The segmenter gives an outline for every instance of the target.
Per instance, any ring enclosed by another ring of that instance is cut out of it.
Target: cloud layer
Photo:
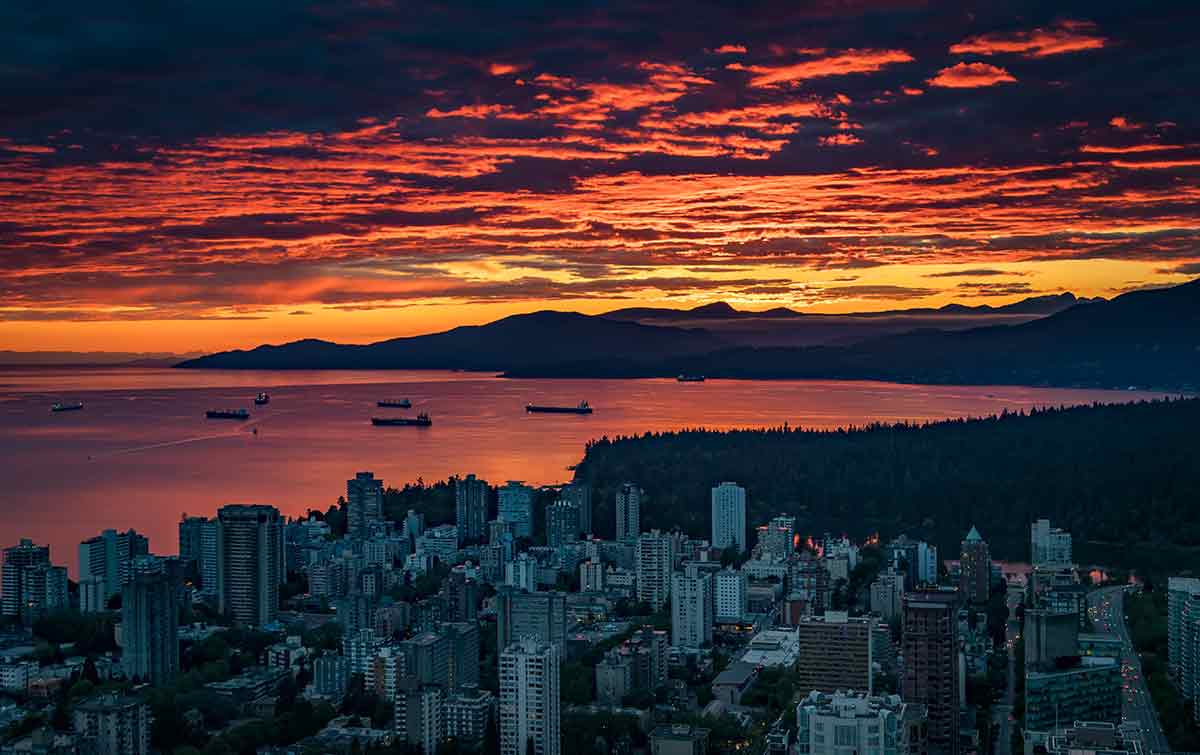
[[[739,299],[769,305],[855,300],[870,305],[940,296],[965,300],[1042,293],[1037,265],[1070,260],[1138,260],[1157,283],[1179,280],[1200,262],[1200,108],[1187,86],[1199,78],[1195,6],[1183,3],[1124,8],[1008,2],[967,15],[950,5],[866,0],[841,4],[759,4],[739,12],[704,4],[546,6],[519,2],[490,10],[453,2],[416,10],[408,3],[205,4],[167,11],[123,3],[0,10],[0,281],[0,322],[278,317],[304,329],[327,311],[351,312],[435,303],[506,302],[531,308],[565,300]],[[829,270],[868,271],[870,281],[837,282]],[[914,265],[948,267],[938,274],[905,273]]]

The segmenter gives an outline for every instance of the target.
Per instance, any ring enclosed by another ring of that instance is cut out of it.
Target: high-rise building
[[[453,568],[442,585],[449,605],[451,621],[476,621],[478,614],[478,604],[480,592],[480,586],[476,579],[468,574],[461,566]]]
[[[275,622],[279,605],[279,586],[285,578],[283,544],[283,521],[277,508],[265,505],[226,505],[219,510],[217,520],[217,599],[218,611],[229,616],[240,625],[261,626]]]
[[[1122,685],[1121,662],[1118,658],[1102,657],[1073,656],[1066,659],[1057,667],[1025,671],[1025,697],[1026,701],[1024,728],[1032,732],[1048,732],[1064,722],[1082,721],[1118,724],[1122,722]]]
[[[674,558],[674,538],[656,530],[638,536],[635,554],[638,600],[648,603],[654,611],[661,609],[669,601]]]
[[[433,685],[447,690],[450,685],[450,667],[451,643],[448,637],[432,632],[423,632],[410,639],[401,642],[400,647],[405,659],[405,675],[417,678],[423,685]]]
[[[722,482],[711,490],[711,543],[714,548],[723,549],[735,545],[739,553],[746,551],[746,508],[745,489],[733,482]]]
[[[497,517],[511,524],[514,538],[533,537],[533,511],[534,489],[518,481],[509,481],[498,489],[498,506]]]
[[[870,603],[872,612],[879,614],[887,623],[902,616],[902,600],[904,593],[905,575],[890,567],[880,572],[870,587]]]
[[[195,581],[199,591],[207,595],[215,595],[217,578],[216,537],[217,525],[215,519],[203,517],[189,517],[185,515],[179,525],[179,554],[190,576]]]
[[[342,656],[327,654],[317,658],[313,663],[313,684],[316,693],[328,698],[336,703],[341,701],[348,687],[350,672],[348,659]]]
[[[477,685],[468,684],[461,687],[450,694],[446,699],[444,705],[445,735],[462,745],[478,749],[485,739],[494,701],[492,692],[479,689]]]
[[[1184,699],[1200,699],[1200,628],[1200,578],[1188,577],[1170,577],[1168,581],[1168,613],[1167,620],[1168,642],[1168,671]]]
[[[643,491],[635,484],[627,482],[621,485],[616,494],[615,508],[616,516],[616,540],[621,541],[635,539],[639,536],[641,523],[640,510]]]
[[[21,597],[20,616],[25,626],[31,626],[41,617],[54,611],[68,608],[70,604],[67,571],[65,567],[43,563],[23,567],[21,579]]]
[[[581,563],[579,568],[580,572],[580,592],[602,592],[605,588],[605,567],[603,562],[588,560]]]
[[[537,592],[537,574],[539,566],[536,560],[527,552],[523,552],[513,559],[505,563],[505,585],[529,592]]]
[[[928,731],[929,751],[938,755],[957,755],[959,748],[959,716],[960,688],[958,628],[958,591],[953,588],[927,588],[905,593],[903,600],[903,655],[904,661],[901,696],[907,702],[926,706],[928,713]]]
[[[1034,669],[1054,665],[1057,659],[1079,655],[1079,625],[1075,613],[1060,613],[1045,609],[1035,608],[1027,608],[1024,612],[1024,625],[1022,635],[1024,643],[1026,669]]]
[[[3,554],[3,570],[0,576],[0,585],[3,589],[0,598],[0,607],[4,616],[19,617],[21,613],[23,590],[23,577],[25,567],[50,563],[49,546],[37,546],[29,539],[21,539],[18,544],[4,549]]]
[[[352,633],[346,633],[342,639],[342,656],[347,659],[349,675],[358,674],[363,675],[368,687],[373,686],[373,661],[380,648],[384,646],[384,640],[371,629],[365,628]]]
[[[1072,537],[1070,533],[1059,528],[1052,528],[1049,520],[1039,519],[1031,524],[1031,546],[1032,562],[1033,566],[1048,565],[1063,565],[1073,563],[1072,542]]]
[[[635,690],[635,659],[632,653],[624,653],[615,648],[605,654],[597,664],[594,671],[597,702],[604,705],[620,705],[624,697]]]
[[[442,625],[441,632],[446,637],[449,654],[448,662],[449,688],[454,689],[469,685],[478,685],[480,677],[480,659],[481,637],[478,623],[474,621],[467,622],[449,622]]]
[[[885,550],[885,562],[895,570],[905,575],[905,590],[912,590],[921,585],[938,583],[938,558],[936,546],[901,535],[888,544]]]
[[[575,504],[564,499],[560,499],[547,505],[545,509],[545,530],[547,547],[558,548],[568,543],[578,541],[579,525],[579,511]]]
[[[701,571],[693,566],[688,568],[685,573],[673,575],[670,599],[672,608],[672,646],[681,648],[697,649],[711,643],[714,618],[714,597],[713,576],[709,573]]]
[[[383,481],[375,478],[372,472],[358,472],[353,479],[347,481],[347,528],[349,537],[364,538],[369,536],[374,526],[383,520]]]
[[[113,694],[90,698],[74,705],[73,722],[75,732],[89,742],[89,751],[101,755],[147,755],[150,751],[151,716],[149,706],[138,697],[124,697]]]
[[[533,638],[536,642],[553,644],[560,648],[564,647],[566,627],[566,594],[559,592],[527,593],[511,588],[500,588],[496,594],[497,617],[497,647],[503,648],[527,638]]]
[[[526,639],[503,650],[500,659],[500,673],[499,730],[501,755],[561,755],[560,692],[560,652],[557,646]]]
[[[747,575],[731,568],[726,568],[714,575],[715,607],[715,621],[723,623],[735,623],[743,620],[747,612],[748,580]]]
[[[410,750],[426,755],[436,755],[438,746],[445,735],[444,706],[444,692],[440,687],[423,684],[412,676],[400,679],[395,697],[394,726],[398,741]]]
[[[476,542],[483,538],[488,517],[488,496],[489,490],[486,481],[479,479],[473,474],[469,474],[465,477],[455,479],[455,494],[456,524],[460,539],[467,542]]]
[[[155,686],[171,685],[179,672],[178,605],[176,585],[167,574],[136,574],[122,591],[122,670],[127,678],[148,682]]]
[[[785,560],[795,551],[795,517],[791,516],[781,515],[771,519],[768,523],[757,528],[758,540],[764,557],[769,556],[779,560]]]
[[[134,559],[149,553],[148,539],[131,529],[122,533],[109,528],[97,536],[81,542],[79,549],[79,572],[81,580],[99,577],[103,579],[106,600],[118,594],[131,577],[131,565]]]
[[[593,535],[591,488],[584,483],[572,483],[562,487],[560,494],[560,498],[574,504],[579,511],[579,530],[582,535]]]
[[[913,755],[925,752],[926,709],[923,705],[904,702],[898,695],[874,696],[860,692],[836,692],[831,695],[813,691],[796,708],[796,733],[799,751],[812,755],[840,755],[851,752],[861,755]]]
[[[875,620],[869,617],[850,617],[844,612],[827,611],[823,616],[802,617],[796,624],[798,644],[798,688],[830,693],[840,690],[873,691],[873,639]]]
[[[969,603],[978,605],[987,604],[990,592],[992,564],[989,547],[976,528],[972,527],[961,545],[960,574],[960,590],[965,600]]]

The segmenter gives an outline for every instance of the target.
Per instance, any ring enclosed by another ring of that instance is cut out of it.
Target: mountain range
[[[365,345],[346,345],[314,340],[215,354],[184,362],[179,366],[271,369],[356,368],[361,369],[432,368],[498,371],[510,377],[627,377],[670,376],[683,373],[736,378],[882,379],[902,382],[1192,388],[1200,384],[1200,284],[1199,280],[1171,288],[1131,292],[1109,300],[1080,300],[1072,296],[1040,297],[1004,307],[961,307],[847,315],[813,315],[782,309],[761,313],[739,311],[723,303],[687,310],[627,309],[596,316],[548,311],[512,316],[488,324]],[[790,324],[827,320],[821,340],[769,327],[769,320]],[[862,327],[862,320],[886,323],[884,330]],[[755,323],[751,328],[738,328],[730,323]]]

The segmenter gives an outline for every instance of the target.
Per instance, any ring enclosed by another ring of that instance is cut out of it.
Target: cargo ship
[[[83,409],[83,403],[77,401],[75,402],[60,402],[54,403],[51,407],[51,412],[62,412],[79,410]]]
[[[591,414],[594,410],[589,406],[587,401],[581,401],[578,405],[573,407],[561,406],[554,406],[527,404],[525,408],[528,413],[544,413],[567,414]]]
[[[702,375],[697,375],[679,374],[676,379],[677,381],[682,383],[691,382],[704,382],[706,378]]]
[[[412,402],[406,398],[404,399],[386,399],[377,401],[377,406],[383,408],[411,408]]]
[[[253,402],[257,405],[265,405],[269,403],[270,399],[269,395],[265,392],[261,392],[257,394]]]
[[[376,426],[407,426],[428,427],[432,425],[431,417],[424,413],[420,413],[415,418],[401,417],[388,418],[372,417],[370,422]]]
[[[205,416],[210,419],[223,419],[244,420],[249,419],[250,415],[249,411],[245,409],[211,409],[206,411]]]

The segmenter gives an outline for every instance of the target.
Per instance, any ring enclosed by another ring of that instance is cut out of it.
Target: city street
[[[1124,587],[1108,587],[1096,591],[1089,595],[1089,609],[1096,631],[1120,635],[1123,645],[1122,671],[1123,681],[1123,719],[1128,722],[1134,722],[1141,730],[1147,751],[1153,753],[1169,752],[1170,748],[1162,731],[1142,673],[1141,665],[1125,622],[1123,605]]]

